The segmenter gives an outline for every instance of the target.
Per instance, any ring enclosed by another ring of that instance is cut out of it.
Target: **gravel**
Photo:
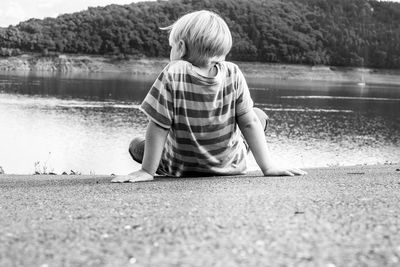
[[[400,178],[399,165],[383,165],[308,169],[308,175],[299,177],[263,177],[257,172],[244,176],[170,179],[161,177],[154,181],[134,184],[110,184],[112,177],[100,176],[65,176],[36,175],[32,176],[0,175],[0,266],[36,266],[40,267],[63,266],[327,266],[400,266]]]

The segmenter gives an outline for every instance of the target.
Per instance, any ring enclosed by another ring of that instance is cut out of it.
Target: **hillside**
[[[39,52],[45,55],[63,53],[103,55],[119,55],[124,58],[159,57],[168,57],[169,49],[166,32],[162,32],[158,28],[170,24],[183,14],[193,10],[208,9],[219,13],[227,22],[232,32],[234,44],[228,59],[239,61],[253,61],[298,64],[369,67],[378,68],[400,68],[400,3],[380,2],[372,0],[220,0],[171,0],[167,1],[133,3],[129,5],[110,5],[105,7],[91,8],[85,11],[42,20],[32,19],[7,28],[0,28],[0,53],[4,56],[17,55],[23,52]]]

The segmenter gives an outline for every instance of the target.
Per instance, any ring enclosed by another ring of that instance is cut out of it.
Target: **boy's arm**
[[[282,176],[286,175],[290,176],[307,174],[303,171],[298,169],[292,168],[288,169],[280,167],[274,165],[270,157],[266,141],[265,136],[261,123],[258,118],[253,109],[250,110],[250,111],[238,117],[237,120],[238,125],[245,139],[249,146],[258,165],[262,171],[265,176]]]
[[[146,130],[145,143],[144,155],[141,169],[128,175],[115,177],[111,182],[131,182],[146,181],[153,180],[159,164],[164,146],[169,130],[161,127],[152,121],[150,121]]]
[[[160,126],[154,122],[150,121],[146,132],[145,141],[145,148],[143,160],[142,165],[142,170],[153,176],[156,172],[158,168],[164,147],[169,130]]]

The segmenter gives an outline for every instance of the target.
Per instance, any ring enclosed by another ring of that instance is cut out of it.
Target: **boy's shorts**
[[[135,137],[131,142],[129,146],[129,150],[128,150],[131,156],[136,162],[141,163],[142,163],[143,158],[144,154],[145,138],[141,137]]]
[[[262,110],[256,107],[253,108],[253,109],[260,121],[263,127],[265,133],[266,133],[269,122],[269,118],[267,114]]]

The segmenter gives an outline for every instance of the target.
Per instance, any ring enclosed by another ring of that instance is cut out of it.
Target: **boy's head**
[[[230,31],[224,20],[218,15],[209,11],[202,10],[202,11],[193,12],[185,15],[180,18],[173,24],[161,30],[170,30],[169,42],[173,49],[179,49],[179,57],[186,60],[199,67],[206,66],[212,62],[222,61],[229,52],[232,45],[232,39]]]

